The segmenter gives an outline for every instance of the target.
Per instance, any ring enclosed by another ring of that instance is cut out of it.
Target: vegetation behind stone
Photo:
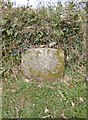
[[[85,60],[85,34],[85,9],[79,4],[80,3],[76,4],[74,2],[70,2],[64,7],[59,1],[57,6],[47,6],[47,8],[43,6],[39,7],[36,9],[34,9],[28,6],[25,6],[14,8],[10,2],[8,2],[5,6],[2,2],[1,5],[1,13],[0,13],[2,17],[1,23],[2,29],[2,57],[3,65],[5,65],[5,69],[8,69],[15,64],[20,64],[20,57],[22,52],[29,48],[38,47],[41,45],[45,45],[46,48],[51,42],[55,42],[57,43],[56,48],[60,48],[64,50],[65,58],[65,64],[66,68],[70,68],[74,70],[78,69],[80,65],[80,69],[84,66]]]

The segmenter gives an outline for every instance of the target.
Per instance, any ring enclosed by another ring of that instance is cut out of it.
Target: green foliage
[[[56,118],[65,118],[63,117],[70,118],[77,118],[81,119],[86,118],[86,84],[83,80],[82,82],[82,75],[81,78],[79,81],[75,80],[69,82],[69,85],[68,85],[64,82],[53,82],[55,83],[48,82],[44,84],[40,84],[37,82],[33,80],[34,81],[30,81],[30,83],[26,83],[25,81],[18,79],[20,78],[14,79],[10,74],[9,76],[9,80],[4,80],[3,96],[2,95],[3,105],[2,117],[5,118],[41,118],[45,117]],[[48,110],[50,111],[46,111],[46,107]]]
[[[29,7],[20,7],[14,8],[10,2],[5,6],[5,5],[0,2],[0,16],[4,19],[1,19],[0,24],[2,28],[2,65],[5,72],[3,77],[7,78],[3,81],[4,86],[3,91],[3,114],[2,116],[7,118],[16,117],[31,117],[29,118],[38,117],[43,117],[49,115],[52,117],[61,117],[61,113],[62,114],[62,116],[64,111],[66,117],[68,118],[73,117],[77,117],[81,118],[86,117],[86,100],[85,93],[86,89],[85,82],[83,81],[85,74],[85,46],[86,48],[85,41],[85,34],[84,36],[85,31],[84,27],[85,19],[85,10],[80,8],[79,4],[75,4],[72,2],[68,3],[68,5],[64,7],[63,7],[61,3],[58,3],[58,5],[54,7],[40,7],[37,9],[33,9]],[[66,82],[62,83],[50,83],[47,85],[42,86],[44,87],[38,85],[34,81],[29,84],[25,82],[21,80],[20,81],[21,75],[19,79],[14,76],[10,76],[13,71],[13,66],[17,64],[17,65],[20,64],[21,57],[21,53],[27,49],[32,47],[36,47],[37,45],[41,45],[43,44],[47,46],[52,41],[57,42],[58,48],[60,48],[64,50],[65,58],[65,73],[69,75],[72,79],[73,81],[68,82],[69,84],[65,84]],[[50,111],[46,113],[44,111],[47,107]],[[80,101],[80,97],[82,97],[81,99]],[[83,97],[83,102],[82,100]]]
[[[2,10],[1,15],[3,19],[1,22],[2,30],[2,45],[3,45],[2,49],[3,65],[5,64],[5,66],[8,70],[9,66],[20,63],[20,56],[22,52],[28,48],[30,48],[33,46],[39,45],[43,44],[48,46],[49,43],[53,41],[56,41],[58,44],[58,48],[60,48],[64,50],[65,56],[66,67],[69,67],[74,69],[74,63],[76,64],[80,64],[80,61],[84,66],[85,60],[85,42],[83,38],[83,34],[84,34],[82,29],[83,25],[85,22],[85,10],[80,8],[79,5],[80,4],[76,4],[73,2],[69,2],[67,6],[63,7],[61,3],[58,3],[58,5],[53,7],[50,7],[50,6],[46,8],[45,7],[41,7],[37,9],[33,9],[29,7],[21,7],[13,8],[10,4],[10,7],[7,6],[11,3],[8,3],[6,8],[4,5],[1,6]]]

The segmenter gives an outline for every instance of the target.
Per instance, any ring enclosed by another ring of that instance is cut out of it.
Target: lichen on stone
[[[26,61],[24,62],[28,64],[25,65],[23,62],[22,65],[23,69],[27,74],[29,76],[36,79],[37,80],[41,79],[42,80],[58,80],[58,79],[63,77],[64,67],[64,54],[63,50],[59,49],[45,48],[41,48],[37,49],[29,50],[30,54],[29,52],[29,55],[27,51],[27,57],[26,55],[22,55],[24,56],[22,61]],[[24,57],[26,56],[27,58]],[[45,68],[42,68],[43,67]]]

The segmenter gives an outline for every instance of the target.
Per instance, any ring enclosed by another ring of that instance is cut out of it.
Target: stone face
[[[32,49],[28,49],[23,55],[22,53],[21,66],[23,71],[25,75],[29,77],[30,78],[35,78],[37,80],[48,80],[49,78],[49,80],[53,79],[52,80],[61,78],[63,76],[64,68],[64,55],[63,51],[59,49],[45,48],[34,48]]]

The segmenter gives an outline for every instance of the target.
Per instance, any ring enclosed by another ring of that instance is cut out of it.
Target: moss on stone
[[[59,76],[62,77],[63,76],[65,63],[64,62],[64,54],[63,50],[59,49],[57,49],[56,56],[59,61],[57,62],[61,64],[60,65],[56,67],[56,71],[58,71]]]
[[[46,73],[48,74],[45,73],[40,72],[42,71],[35,70],[31,67],[29,68],[29,72],[31,77],[35,77],[37,79],[41,78],[45,80],[51,80],[55,79],[53,80],[58,79],[63,77],[64,69],[64,54],[62,50],[58,49],[55,54],[56,54],[56,58],[58,59],[58,63],[61,63],[59,64],[58,65],[55,69],[54,72],[51,72],[50,70]],[[39,56],[39,51],[38,54]],[[37,55],[37,57],[38,57],[38,56]]]

